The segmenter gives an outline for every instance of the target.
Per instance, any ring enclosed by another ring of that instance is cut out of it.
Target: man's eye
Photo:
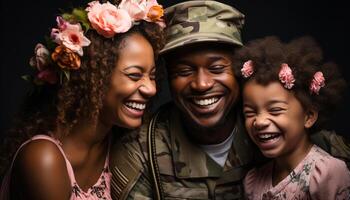
[[[126,75],[131,79],[136,81],[141,79],[142,78],[142,74],[140,73],[130,73]]]
[[[211,66],[209,69],[210,72],[215,74],[219,74],[223,72],[225,68],[225,66],[221,65],[213,65],[215,66]]]
[[[188,76],[192,74],[193,70],[189,69],[185,69],[181,70],[175,73],[177,76]]]

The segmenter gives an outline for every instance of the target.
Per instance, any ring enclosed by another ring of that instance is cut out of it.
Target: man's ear
[[[318,111],[316,109],[312,108],[313,109],[309,109],[306,113],[304,127],[308,129],[312,127],[314,125],[318,118]]]

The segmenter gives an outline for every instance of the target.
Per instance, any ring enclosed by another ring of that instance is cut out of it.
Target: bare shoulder
[[[33,140],[24,146],[17,155],[14,165],[13,178],[17,187],[13,189],[22,191],[33,199],[68,199],[69,197],[71,188],[65,160],[57,145],[50,141],[46,140]]]

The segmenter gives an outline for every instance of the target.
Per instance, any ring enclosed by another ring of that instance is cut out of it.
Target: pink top
[[[274,187],[272,185],[272,176],[273,162],[271,162],[258,169],[250,170],[244,180],[244,185],[247,199],[253,200],[289,200],[314,199],[321,200],[350,199],[350,174],[344,162],[331,156],[316,145],[314,145],[306,156],[289,175]]]
[[[45,135],[37,135],[22,144],[17,151],[13,159],[10,169],[4,178],[1,188],[0,192],[0,200],[6,200],[10,199],[9,196],[10,188],[9,188],[11,176],[11,171],[16,157],[22,147],[30,142],[34,140],[47,140],[53,142],[58,148],[62,154],[65,160],[68,174],[70,179],[72,190],[70,200],[111,200],[110,187],[111,174],[108,166],[109,160],[109,149],[108,151],[103,170],[99,178],[95,184],[91,187],[86,192],[81,189],[77,183],[75,178],[73,169],[62,148],[62,144],[57,140],[49,136]]]

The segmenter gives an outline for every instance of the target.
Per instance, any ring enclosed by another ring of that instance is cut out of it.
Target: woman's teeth
[[[215,103],[220,99],[216,97],[212,97],[214,98],[202,99],[198,100],[200,99],[193,99],[193,102],[198,105],[203,106],[207,106]]]
[[[126,106],[130,108],[140,110],[144,110],[146,108],[146,104],[142,103],[130,102],[125,103]]]

